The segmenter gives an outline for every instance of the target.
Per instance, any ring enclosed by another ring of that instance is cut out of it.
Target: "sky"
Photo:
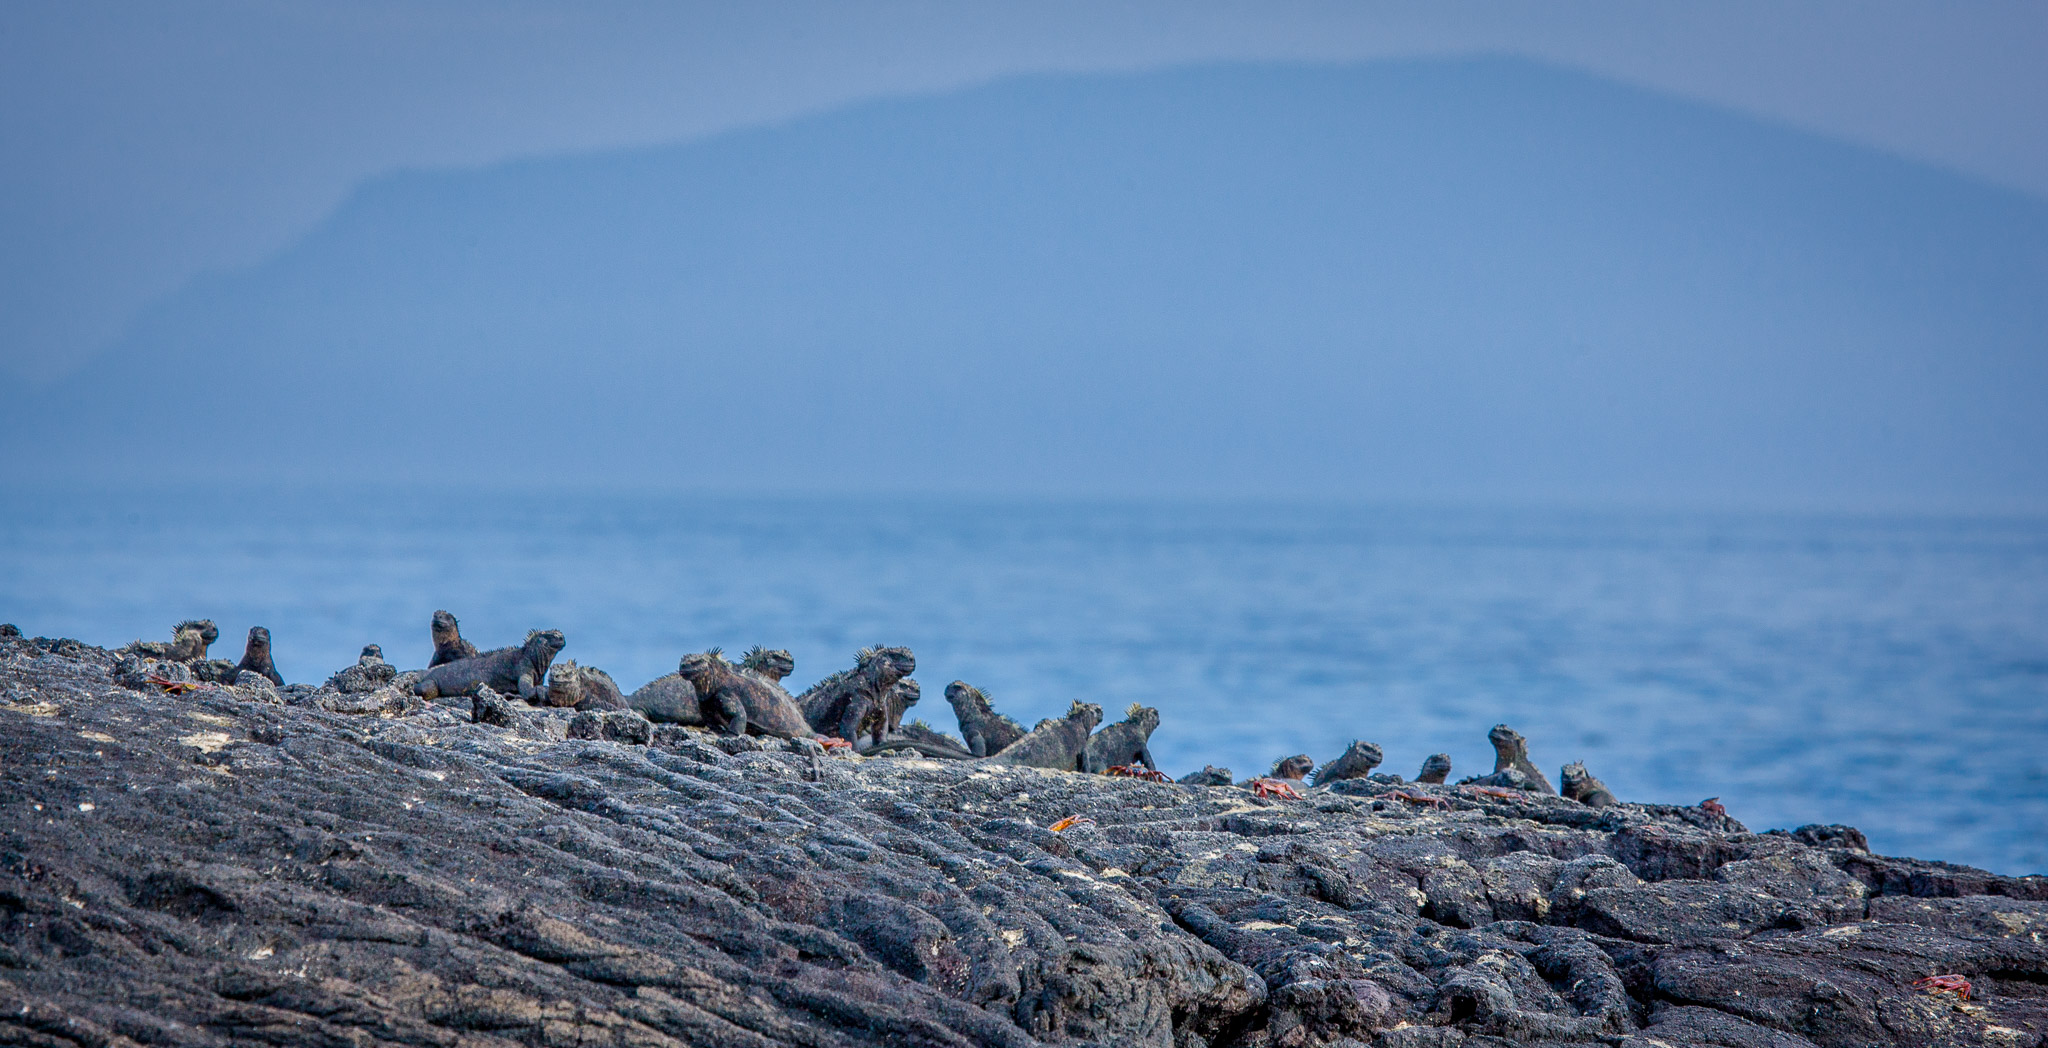
[[[1494,54],[1525,56],[1899,155],[2038,197],[2048,196],[2048,9],[2037,3],[1757,2],[1424,3],[760,3],[314,3],[213,0],[145,6],[87,1],[0,5],[0,379],[44,383],[73,373],[132,327],[138,312],[204,276],[258,264],[307,234],[365,181],[396,171],[474,167],[522,158],[682,141],[892,96],[943,92],[1019,74],[1143,70],[1226,60],[1317,61]]]

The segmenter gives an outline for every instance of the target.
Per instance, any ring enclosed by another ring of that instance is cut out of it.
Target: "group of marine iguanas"
[[[1158,709],[1133,703],[1124,720],[1096,730],[1104,718],[1100,705],[1076,701],[1064,717],[1042,720],[1031,731],[993,709],[985,692],[957,679],[944,690],[961,726],[957,738],[918,720],[903,724],[904,713],[922,698],[910,649],[878,646],[860,650],[853,667],[833,673],[795,696],[781,684],[796,668],[789,651],[754,647],[735,665],[716,648],[683,656],[676,671],[626,695],[604,670],[555,659],[567,642],[559,630],[533,630],[522,645],[481,652],[461,635],[456,616],[438,609],[430,621],[434,655],[410,686],[423,699],[477,695],[484,689],[537,706],[601,712],[634,710],[652,723],[702,728],[728,736],[765,736],[878,755],[892,752],[1168,781],[1149,753],[1148,740],[1161,721]],[[239,664],[206,657],[219,629],[208,619],[178,623],[170,643],[136,641],[123,652],[186,664],[198,680],[232,684],[242,672],[285,686],[272,660],[270,632],[252,626]],[[1614,795],[1578,761],[1564,767],[1556,790],[1529,758],[1525,738],[1504,724],[1488,732],[1497,757],[1493,773],[1463,780],[1458,785],[1563,796],[1594,808],[1618,803]],[[1380,746],[1360,740],[1321,766],[1305,754],[1279,759],[1267,774],[1238,784],[1265,796],[1298,797],[1295,781],[1320,786],[1352,778],[1399,786],[1409,780],[1375,770],[1384,759]],[[356,665],[335,676],[379,670],[383,682],[397,678],[378,645],[368,645]],[[1413,783],[1444,784],[1452,768],[1448,754],[1427,757]],[[1229,769],[1210,766],[1176,780],[1184,785],[1233,785]]]

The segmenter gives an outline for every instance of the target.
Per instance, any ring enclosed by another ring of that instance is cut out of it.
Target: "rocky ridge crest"
[[[286,688],[118,684],[115,654],[75,642],[0,638],[0,1045],[748,1045],[1372,1045],[1378,1048],[1590,1044],[1656,1046],[2042,1045],[2048,1022],[2048,881],[1868,854],[1854,830],[1833,826],[1760,834],[1704,809],[1628,803],[1593,809],[1559,798],[1344,780],[1290,802],[1241,790],[925,759],[828,756],[778,741],[726,740],[624,714],[538,710],[494,697],[347,706]],[[1950,973],[1969,980],[1970,1000],[1914,984]]]

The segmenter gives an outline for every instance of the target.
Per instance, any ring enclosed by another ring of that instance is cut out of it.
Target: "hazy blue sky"
[[[2033,3],[1764,2],[1434,3],[776,3],[772,4],[373,2],[347,4],[210,0],[160,5],[65,1],[0,5],[0,376],[54,378],[122,333],[138,309],[205,272],[254,263],[304,234],[365,178],[397,169],[479,165],[525,156],[671,141],[893,94],[941,91],[1022,72],[1144,69],[1216,59],[1323,60],[1489,53],[1525,55],[1746,112],[2048,197],[2048,5]]]

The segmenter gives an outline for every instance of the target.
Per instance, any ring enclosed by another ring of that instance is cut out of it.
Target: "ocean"
[[[422,489],[256,491],[195,485],[178,494],[86,494],[12,489],[0,497],[0,621],[112,647],[139,637],[166,639],[175,620],[208,616],[223,630],[214,654],[237,658],[248,626],[269,626],[285,678],[317,683],[375,642],[402,668],[425,664],[430,613],[446,607],[480,647],[514,644],[536,626],[563,629],[569,658],[607,670],[628,690],[673,669],[684,652],[765,644],[795,654],[797,687],[848,664],[859,647],[880,643],[913,647],[927,698],[909,714],[956,731],[942,687],[964,678],[1026,726],[1083,698],[1117,718],[1133,702],[1162,710],[1153,753],[1170,774],[1223,764],[1243,778],[1294,752],[1330,760],[1358,737],[1383,746],[1388,770],[1411,776],[1427,754],[1448,752],[1459,776],[1491,771],[1488,727],[1513,725],[1546,772],[1581,759],[1623,799],[1690,804],[1715,795],[1752,830],[1838,822],[1861,827],[1879,852],[1954,861],[2012,874],[2048,872],[2048,520],[2028,518],[1446,508],[1261,503],[1099,503],[436,492]]]

